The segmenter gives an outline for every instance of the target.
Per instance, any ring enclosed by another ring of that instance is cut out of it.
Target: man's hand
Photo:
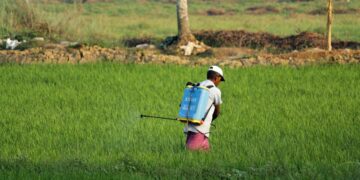
[[[215,108],[213,115],[213,122],[220,114],[220,105],[215,105],[214,104]]]

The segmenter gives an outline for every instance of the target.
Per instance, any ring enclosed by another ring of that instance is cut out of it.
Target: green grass
[[[222,113],[212,131],[210,139],[212,150],[208,153],[192,153],[185,150],[181,123],[161,120],[139,119],[141,113],[152,115],[176,116],[184,85],[188,81],[200,81],[204,79],[206,67],[184,67],[172,65],[136,65],[108,64],[86,65],[18,65],[4,64],[0,66],[0,178],[94,178],[135,178],[139,179],[159,177],[166,178],[182,177],[187,178],[273,178],[318,179],[357,179],[360,175],[360,114],[358,108],[360,104],[360,65],[329,65],[294,68],[288,67],[256,67],[240,69],[224,68],[227,81],[220,86],[223,97]]]
[[[152,37],[156,39],[164,39],[165,37],[177,34],[176,7],[174,3],[166,3],[162,1],[144,1],[122,0],[116,0],[111,3],[96,3],[84,4],[81,12],[77,11],[78,7],[72,4],[61,4],[61,3],[37,5],[35,10],[41,15],[40,19],[44,19],[50,24],[53,29],[53,38],[60,40],[66,39],[94,44],[100,44],[106,46],[122,46],[121,39],[140,37]],[[303,31],[310,31],[324,34],[326,30],[326,15],[308,15],[307,13],[315,9],[326,7],[326,1],[297,2],[279,3],[260,1],[237,1],[231,0],[218,2],[212,1],[195,1],[189,1],[190,22],[192,30],[231,30],[238,29],[256,32],[269,32],[281,36],[296,34]],[[351,14],[335,15],[333,32],[334,39],[356,41],[360,41],[360,22],[359,13],[355,14]],[[245,12],[246,8],[255,6],[272,6],[282,11],[277,14],[252,15]],[[235,12],[234,16],[207,16],[206,11],[212,8],[221,8]],[[360,9],[360,1],[352,1],[348,3],[336,1],[334,7],[337,9],[347,9],[349,8]],[[9,31],[14,34],[29,30],[10,27],[2,22],[0,17],[0,23],[5,25],[0,30],[0,37],[9,35]],[[16,17],[13,17],[9,14],[4,13],[4,9],[0,4],[0,13],[3,19],[11,17],[16,21]],[[294,14],[283,10],[289,7],[294,8]]]

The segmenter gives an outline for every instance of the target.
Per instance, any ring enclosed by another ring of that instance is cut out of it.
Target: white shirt
[[[206,107],[207,109],[211,108],[208,113],[203,124],[201,125],[186,124],[184,129],[184,133],[186,133],[189,131],[197,133],[202,133],[206,136],[209,137],[210,135],[210,129],[212,121],[213,114],[215,110],[215,106],[213,105],[218,105],[222,104],[221,96],[221,92],[219,88],[216,87],[214,83],[210,80],[206,80],[202,82],[201,81],[200,86],[210,86],[212,85],[213,87],[209,89],[209,99]]]

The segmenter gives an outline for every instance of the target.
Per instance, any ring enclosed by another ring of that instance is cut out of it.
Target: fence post
[[[332,43],[331,45],[332,39],[331,41],[332,33],[332,29],[333,13],[333,4],[332,0],[328,0],[328,4],[327,21],[327,50],[330,51],[332,50]]]

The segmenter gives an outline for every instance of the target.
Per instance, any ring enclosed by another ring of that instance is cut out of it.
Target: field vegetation
[[[185,137],[182,132],[183,126],[180,122],[139,118],[141,113],[152,115],[176,116],[184,85],[188,81],[202,81],[207,67],[184,67],[172,65],[127,65],[103,63],[83,65],[19,65],[5,64],[0,66],[0,178],[107,178],[169,178],[179,177],[195,179],[202,178],[237,178],[346,179],[357,179],[360,175],[360,116],[358,108],[360,104],[360,65],[338,65],[308,66],[296,68],[288,67],[258,67],[238,69],[224,68],[227,81],[220,86],[224,102],[221,117],[216,120],[216,128],[212,128],[211,139],[212,150],[207,153],[188,153],[184,148]]]
[[[40,48],[25,49],[32,46],[33,40],[21,51],[1,50],[0,66],[0,179],[108,179],[175,179],[268,179],[356,179],[360,177],[360,71],[358,50],[343,49],[330,53],[315,48],[302,50],[301,48],[318,47],[300,43],[291,48],[280,59],[276,53],[285,52],[267,46],[272,56],[255,47],[251,49],[218,46],[211,52],[191,58],[169,55],[156,48],[150,49],[122,48],[138,44],[142,39],[157,44],[167,37],[177,35],[176,6],[173,0],[87,0],[85,4],[74,0],[28,0],[29,4],[22,0],[3,0],[0,4],[0,40],[10,37],[20,40],[29,40],[35,37],[46,37]],[[251,32],[266,32],[283,37],[296,34],[308,34],[311,40],[317,37],[312,33],[299,33],[304,31],[325,34],[326,18],[324,11],[327,1],[275,0],[244,1],[240,0],[190,0],[189,4],[190,22],[193,31],[210,30],[243,30]],[[223,104],[222,113],[212,129],[210,139],[212,150],[206,153],[190,152],[185,149],[185,136],[182,131],[183,126],[180,122],[140,118],[141,114],[176,117],[184,86],[187,81],[199,82],[205,79],[206,65],[214,62],[230,67],[223,67],[227,81],[221,85]],[[335,0],[334,39],[360,42],[360,1]],[[256,33],[257,37],[268,36],[264,41],[274,41],[273,35]],[[73,46],[60,45],[63,40],[80,42]],[[306,62],[319,62],[318,65],[306,66]],[[121,48],[103,48],[88,45],[96,45]],[[248,67],[259,63],[266,66]],[[147,64],[153,61],[164,65]],[[190,64],[185,66],[164,63]],[[295,66],[282,66],[278,64],[287,64]],[[280,45],[291,45],[283,43],[276,41]],[[66,64],[45,64],[59,62]],[[336,63],[349,63],[342,66]],[[320,65],[322,61],[328,65]]]
[[[67,40],[78,41],[91,44],[99,44],[105,46],[123,46],[123,39],[140,38],[152,38],[153,41],[157,42],[177,33],[176,14],[176,7],[173,1],[139,0],[116,0],[105,2],[83,3],[61,3],[57,2],[35,3],[40,1],[33,0],[31,6],[27,7],[19,0],[14,1],[5,0],[0,6],[1,20],[0,36],[3,37],[19,35],[48,36],[55,40]],[[309,31],[324,34],[326,30],[326,16],[323,12],[326,5],[326,1],[271,1],[236,1],[232,0],[218,1],[205,1],[195,0],[189,2],[189,8],[191,28],[195,31],[200,30],[244,30],[254,32],[267,32],[277,35],[284,36]],[[335,15],[333,35],[335,39],[342,40],[360,41],[359,26],[360,1],[335,1]]]

